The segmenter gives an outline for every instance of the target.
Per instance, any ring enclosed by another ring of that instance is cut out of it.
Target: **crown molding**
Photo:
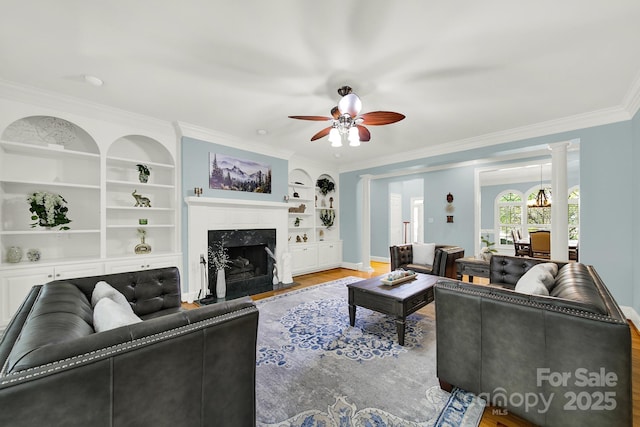
[[[633,118],[640,108],[640,72],[632,84],[632,85],[623,102],[623,105],[629,113]]]
[[[171,122],[140,114],[88,101],[54,92],[0,79],[0,97],[17,102],[29,104],[56,111],[62,111],[79,116],[102,120],[138,129],[142,129],[152,132],[160,132],[166,136],[167,132],[173,133]]]
[[[213,130],[200,126],[187,123],[186,122],[176,121],[174,125],[178,138],[187,137],[249,151],[268,156],[280,158],[288,160],[294,155],[294,151],[279,149],[261,144],[253,143],[239,138],[233,135]]]
[[[633,117],[628,110],[620,106],[544,122],[536,124],[449,142],[426,148],[404,152],[395,155],[387,156],[380,160],[374,160],[348,164],[339,168],[340,173],[355,171],[409,161],[421,158],[425,158],[457,152],[487,147],[494,145],[571,131],[629,120]]]

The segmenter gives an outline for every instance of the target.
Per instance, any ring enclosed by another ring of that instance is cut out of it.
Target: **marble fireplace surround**
[[[186,197],[185,201],[187,208],[187,246],[188,250],[185,268],[188,272],[188,285],[183,282],[182,299],[186,301],[197,298],[202,285],[202,273],[200,261],[200,254],[206,257],[208,245],[208,230],[264,229],[276,229],[276,247],[275,254],[279,264],[283,253],[287,252],[288,222],[288,209],[290,205],[284,202],[275,202],[254,200],[201,197]]]

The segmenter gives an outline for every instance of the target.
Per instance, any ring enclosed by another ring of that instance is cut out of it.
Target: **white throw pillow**
[[[99,281],[95,286],[92,295],[91,301],[92,307],[95,307],[99,300],[103,298],[109,298],[113,300],[117,303],[123,305],[126,303],[128,306],[129,304],[125,296],[120,292],[104,281]]]
[[[95,332],[100,332],[112,329],[131,324],[137,323],[142,321],[139,317],[135,315],[133,311],[127,302],[126,306],[118,303],[110,298],[101,298],[94,308],[93,319]]]
[[[420,264],[432,266],[433,265],[435,250],[435,243],[413,243],[413,259],[412,264]]]
[[[520,278],[516,284],[515,291],[522,293],[536,295],[549,295],[549,289],[553,286],[558,269],[556,263],[542,263],[534,266],[530,269]]]

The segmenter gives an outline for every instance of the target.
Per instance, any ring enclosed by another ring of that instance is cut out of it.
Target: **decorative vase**
[[[35,262],[40,260],[41,256],[40,250],[36,248],[32,249],[29,249],[27,252],[27,259],[30,261]]]
[[[220,298],[225,298],[226,294],[226,289],[225,270],[223,269],[219,269],[218,271],[217,269],[216,288],[216,292],[217,298],[222,299]]]
[[[12,246],[8,248],[7,253],[7,261],[11,263],[18,263],[22,259],[23,253],[22,249],[16,246]]]
[[[137,254],[146,254],[151,253],[151,246],[145,243],[145,236],[141,236],[141,243],[135,246],[134,251]]]
[[[491,252],[482,252],[481,255],[483,260],[489,262],[491,260],[492,254]]]

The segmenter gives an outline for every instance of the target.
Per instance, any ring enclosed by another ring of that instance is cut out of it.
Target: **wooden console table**
[[[481,260],[474,257],[468,257],[456,259],[457,276],[458,280],[462,280],[463,275],[469,275],[469,282],[473,283],[473,278],[474,276],[486,278],[490,278],[489,271],[489,261]]]

